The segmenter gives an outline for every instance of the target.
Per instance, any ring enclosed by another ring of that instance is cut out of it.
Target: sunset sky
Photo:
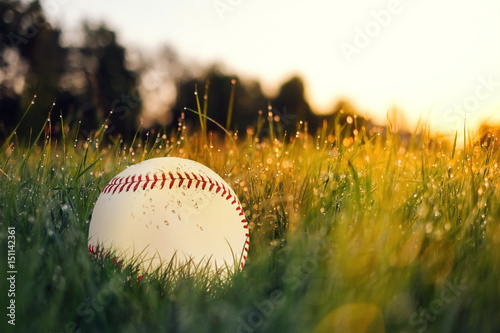
[[[273,93],[283,81],[293,74],[299,74],[305,79],[309,99],[314,109],[320,112],[327,112],[338,98],[347,97],[376,121],[383,121],[389,109],[396,107],[403,111],[411,127],[421,114],[426,116],[431,113],[431,124],[434,129],[450,132],[463,127],[463,116],[467,115],[468,123],[472,126],[494,114],[500,119],[500,0],[459,1],[401,0],[310,1],[218,0],[150,1],[115,0],[101,1],[42,0],[42,4],[52,23],[59,25],[69,32],[76,30],[85,17],[93,21],[103,21],[112,29],[118,32],[119,42],[126,46],[140,47],[144,52],[153,52],[166,44],[173,46],[183,58],[203,64],[222,63],[232,72],[260,80],[268,94]]]

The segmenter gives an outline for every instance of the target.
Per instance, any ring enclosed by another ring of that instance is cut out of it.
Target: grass
[[[308,134],[303,123],[296,133],[282,133],[270,117],[260,119],[255,129],[249,129],[245,137],[221,137],[202,131],[190,131],[182,123],[175,132],[139,134],[131,145],[118,139],[105,140],[105,127],[85,140],[77,140],[77,129],[67,130],[57,140],[52,137],[50,122],[27,143],[21,143],[16,135],[10,136],[0,150],[0,243],[4,254],[0,258],[1,270],[7,272],[7,227],[16,227],[16,327],[7,324],[8,286],[5,277],[0,281],[3,311],[0,331],[40,332],[497,332],[500,327],[500,189],[499,153],[493,143],[486,146],[467,140],[464,148],[457,147],[460,134],[450,143],[431,137],[422,128],[406,144],[396,133],[370,136],[361,128],[356,128],[357,135],[348,137],[341,133],[352,133],[353,128],[342,128],[338,120],[328,124],[315,136]],[[133,263],[118,264],[109,257],[91,258],[87,252],[87,233],[93,206],[101,190],[112,177],[129,165],[158,156],[177,156],[196,160],[210,167],[228,181],[238,195],[250,224],[250,253],[244,269],[227,284],[203,270],[140,276]],[[268,131],[271,139],[259,139],[261,131]]]

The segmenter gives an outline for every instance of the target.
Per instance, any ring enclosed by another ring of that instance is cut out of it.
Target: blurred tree
[[[160,50],[162,61],[136,61],[130,68],[125,48],[118,43],[116,34],[104,24],[83,23],[82,30],[84,38],[79,45],[61,46],[61,31],[52,27],[46,19],[39,1],[0,0],[0,132],[4,133],[15,125],[33,97],[37,95],[36,102],[20,131],[41,127],[55,99],[56,105],[53,111],[53,130],[57,133],[57,122],[60,112],[64,117],[65,123],[71,126],[81,120],[81,133],[86,137],[109,117],[106,133],[113,136],[122,135],[131,139],[137,128],[137,119],[143,107],[158,124],[164,125],[170,121],[175,127],[182,112],[189,123],[199,125],[198,114],[184,111],[184,107],[198,109],[194,92],[197,85],[201,107],[207,106],[208,117],[231,130],[237,130],[244,133],[246,128],[257,124],[259,109],[267,117],[269,99],[263,94],[259,81],[243,80],[236,76],[224,73],[218,65],[201,70],[194,64],[185,65],[173,49],[167,47]],[[298,76],[294,76],[282,84],[276,97],[269,102],[272,107],[272,119],[277,131],[284,130],[293,134],[299,121],[307,121],[310,133],[316,132],[326,117],[314,114],[307,100],[303,80]],[[333,109],[334,117],[340,113],[340,119],[343,124],[356,113],[346,101],[342,101]],[[356,126],[362,124],[364,119],[354,117]],[[208,121],[209,130],[219,129],[216,125]],[[143,104],[142,93],[147,102]],[[232,116],[227,116],[231,108]]]
[[[58,92],[58,83],[64,68],[60,65],[64,63],[65,51],[59,44],[60,31],[51,27],[46,20],[39,1],[35,1],[28,3],[20,1],[0,2],[0,11],[3,15],[0,24],[1,37],[0,50],[0,70],[4,79],[0,82],[1,118],[7,128],[12,128],[18,121],[24,109],[28,106],[34,95],[37,95],[36,103],[32,108],[30,116],[20,127],[20,132],[33,128],[39,128],[43,125],[54,100]]]
[[[146,128],[150,128],[158,126],[165,127],[173,122],[172,106],[174,105],[177,97],[177,83],[192,77],[196,77],[200,72],[196,66],[192,64],[188,65],[182,62],[181,58],[171,46],[166,45],[159,48],[157,52],[152,52],[145,55],[141,50],[135,49],[129,50],[128,55],[128,62],[129,68],[135,72],[139,77],[139,90],[142,98],[141,113],[141,125]]]
[[[255,125],[259,110],[267,109],[268,100],[263,93],[260,84],[255,81],[247,81],[241,80],[235,75],[231,75],[223,74],[219,67],[215,65],[209,69],[205,75],[198,79],[192,78],[178,82],[176,102],[172,109],[174,112],[174,122],[179,118],[183,111],[185,114],[185,118],[188,124],[192,125],[199,126],[199,115],[189,111],[184,111],[184,107],[197,110],[196,96],[194,94],[196,86],[201,107],[203,111],[204,96],[207,95],[207,116],[214,120],[222,126],[226,127],[228,118],[227,118],[230,105],[232,88],[234,91],[234,100],[233,111],[228,130],[232,130],[245,131],[248,125]],[[209,130],[219,130],[218,126],[208,121],[207,125]]]
[[[13,45],[10,45],[9,38],[15,31],[16,10],[18,13],[22,4],[18,1],[15,2],[3,1],[0,4],[0,138],[6,135],[5,134],[11,130],[16,122],[17,112],[19,108],[19,98],[20,89],[19,84],[16,84],[23,75],[26,68],[25,62],[21,58],[19,50]]]
[[[367,129],[371,128],[373,125],[371,121],[360,115],[360,111],[356,108],[352,102],[346,99],[339,99],[335,104],[330,114],[332,114],[326,118],[328,119],[330,126],[334,126],[336,119],[340,125],[342,129],[341,137],[348,137],[353,136],[356,130],[360,131],[364,128]]]
[[[128,138],[133,136],[137,127],[137,119],[141,105],[141,100],[137,86],[137,79],[135,74],[127,68],[125,48],[118,44],[115,33],[102,24],[95,27],[85,21],[83,28],[85,36],[84,44],[79,50],[82,57],[81,63],[85,76],[87,88],[86,95],[90,95],[91,99],[97,110],[97,122],[102,123],[109,115],[107,134],[115,135],[120,134]],[[93,126],[91,120],[88,125]]]
[[[84,39],[82,45],[63,47],[60,42],[61,31],[52,27],[47,21],[39,1],[27,1],[14,0],[0,3],[0,130],[4,134],[15,126],[35,94],[37,97],[28,117],[23,122],[18,132],[22,134],[32,129],[36,130],[42,126],[55,100],[56,105],[52,113],[52,119],[57,121],[61,112],[69,124],[82,120],[82,134],[87,135],[105,120],[112,111],[108,124],[107,133],[113,135],[121,134],[131,137],[135,133],[137,117],[140,111],[141,101],[136,85],[136,77],[133,72],[127,69],[124,48],[117,42],[115,33],[107,28],[104,24],[94,26],[87,23],[83,24]],[[57,122],[53,122],[53,129],[57,130]]]
[[[303,81],[299,76],[294,76],[282,84],[277,95],[271,102],[274,113],[280,116],[280,120],[285,130],[289,133],[295,133],[297,124],[300,121],[307,121],[309,130],[312,134],[321,124],[321,120],[311,109],[305,95],[305,89]]]
[[[478,143],[484,147],[488,147],[489,149],[493,149],[498,150],[499,143],[497,141],[500,136],[500,124],[486,123],[480,124],[480,126],[475,138],[479,137]]]

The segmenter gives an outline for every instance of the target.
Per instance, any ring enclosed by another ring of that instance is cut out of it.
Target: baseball
[[[210,271],[232,269],[236,267],[243,268],[247,256],[249,245],[248,224],[241,205],[235,193],[225,181],[209,168],[195,161],[171,157],[164,157],[147,160],[129,167],[112,179],[103,189],[95,205],[90,223],[88,245],[89,252],[113,250],[121,260],[139,259],[141,269],[147,272],[173,264],[176,269],[185,264],[208,266]]]

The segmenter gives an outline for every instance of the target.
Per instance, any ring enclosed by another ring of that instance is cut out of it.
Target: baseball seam
[[[177,181],[179,189],[184,183],[189,190],[194,186],[195,189],[207,190],[211,193],[215,188],[215,193],[218,194],[232,205],[236,205],[236,211],[238,211],[244,229],[247,229],[245,236],[246,236],[243,259],[241,263],[241,268],[243,268],[248,255],[249,241],[248,222],[245,218],[242,207],[236,195],[228,188],[223,184],[206,176],[192,172],[170,172],[167,173],[153,174],[152,177],[148,174],[144,175],[135,175],[124,177],[115,177],[103,188],[102,193],[112,195],[124,192],[143,190],[152,189],[158,185],[160,190],[166,188],[172,189]]]

